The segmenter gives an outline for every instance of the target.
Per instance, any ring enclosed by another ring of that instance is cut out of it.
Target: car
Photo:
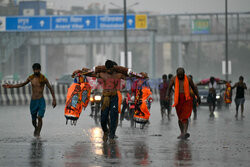
[[[73,83],[74,79],[74,78],[71,77],[71,74],[65,74],[63,75],[59,78],[56,79],[56,83],[58,84],[62,84],[69,85]]]
[[[223,85],[219,85],[219,83],[216,89],[216,105],[219,110],[224,104],[224,98],[225,86]],[[207,100],[209,89],[208,85],[199,85],[197,86],[201,100],[201,104],[199,105],[203,106],[207,106],[209,105],[207,101]]]

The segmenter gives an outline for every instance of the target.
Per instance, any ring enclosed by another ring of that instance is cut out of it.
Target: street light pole
[[[125,63],[125,67],[129,66],[128,65],[128,59],[127,61],[128,57],[128,49],[127,42],[128,44],[127,39],[127,9],[126,0],[124,0],[124,5],[123,9],[124,15],[124,53]],[[138,2],[135,3],[127,7],[132,7],[137,5],[140,3]],[[120,7],[119,6],[111,2],[110,3],[110,4],[116,7]]]
[[[225,69],[226,67],[225,74],[226,72],[225,77],[226,81],[228,81],[228,72],[229,74],[228,65],[228,10],[227,12],[228,8],[227,0],[225,0]]]
[[[127,59],[128,55],[127,54],[127,13],[126,4],[126,0],[124,0],[124,52],[125,62],[125,66],[126,68],[128,64]]]

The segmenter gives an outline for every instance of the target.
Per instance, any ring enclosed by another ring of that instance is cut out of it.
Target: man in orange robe
[[[171,79],[167,93],[167,100],[168,100],[170,96],[170,91],[168,90],[172,90],[173,85],[175,87],[174,102],[173,107],[175,107],[177,113],[179,126],[181,133],[179,137],[178,135],[178,138],[183,139],[185,139],[189,137],[190,135],[191,134],[187,133],[189,120],[188,122],[188,120],[192,113],[193,101],[192,97],[190,95],[190,86],[193,91],[197,97],[198,103],[200,103],[200,96],[199,96],[197,88],[195,87],[193,82],[192,79],[186,76],[184,68],[178,68],[177,71],[177,75]]]

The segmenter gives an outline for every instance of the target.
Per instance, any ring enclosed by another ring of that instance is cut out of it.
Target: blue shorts
[[[46,104],[44,98],[42,97],[43,98],[32,100],[31,99],[30,106],[30,111],[32,118],[32,120],[36,120],[37,116],[41,117],[42,119],[43,117],[45,112]]]
[[[236,106],[243,105],[245,101],[245,98],[235,98],[235,102]]]

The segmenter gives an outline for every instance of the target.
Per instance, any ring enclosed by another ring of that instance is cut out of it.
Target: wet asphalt
[[[229,109],[216,110],[214,118],[209,116],[208,107],[202,107],[198,108],[198,117],[196,121],[191,116],[189,131],[191,135],[188,140],[178,140],[179,131],[175,109],[172,112],[171,120],[166,119],[162,120],[160,114],[160,108],[159,103],[153,102],[151,110],[150,124],[141,129],[139,126],[131,128],[129,121],[125,120],[117,127],[117,134],[118,138],[116,144],[102,143],[102,132],[99,121],[89,116],[90,112],[89,106],[81,115],[76,126],[65,125],[64,110],[64,105],[60,105],[53,109],[49,104],[47,107],[40,139],[33,137],[33,129],[29,110],[29,106],[0,106],[0,167],[31,167],[35,166],[40,167],[56,166],[63,167],[97,167],[120,166],[148,166],[191,167],[195,166],[204,167],[211,167],[215,166],[222,167],[250,167],[250,100],[247,98],[245,108],[245,118],[241,118],[235,119],[235,106],[233,103]]]

